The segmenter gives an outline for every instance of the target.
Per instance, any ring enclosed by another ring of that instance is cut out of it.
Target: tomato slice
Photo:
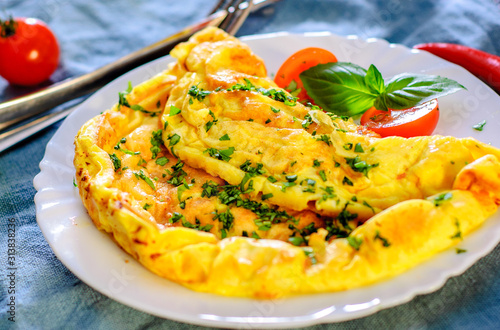
[[[431,135],[437,124],[439,117],[439,108],[437,98],[430,101],[413,107],[408,109],[383,111],[372,108],[368,109],[361,118],[360,123],[368,129],[378,133],[381,137],[394,136],[409,137]]]
[[[324,64],[333,62],[337,62],[336,56],[327,50],[315,47],[309,47],[299,51],[290,56],[281,66],[277,72],[274,81],[280,87],[285,89],[300,99],[300,101],[313,101],[308,95],[299,77],[299,74],[308,69],[319,64]]]

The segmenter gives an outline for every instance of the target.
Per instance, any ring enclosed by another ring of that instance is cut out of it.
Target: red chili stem
[[[450,62],[460,65],[477,77],[482,80],[498,93],[500,93],[500,57],[483,51],[462,45],[445,43],[426,43],[413,46],[416,49],[425,50]]]

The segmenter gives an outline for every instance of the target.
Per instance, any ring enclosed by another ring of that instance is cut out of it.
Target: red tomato
[[[300,89],[302,90],[296,95],[301,101],[312,101],[308,95],[299,77],[299,74],[308,69],[319,64],[324,64],[333,62],[337,62],[337,58],[330,52],[321,48],[310,47],[301,50],[295,53],[291,56],[282,64],[277,73],[274,80],[279,87],[286,89],[290,92]],[[293,91],[291,88],[287,88],[294,80],[296,82],[296,86]]]
[[[38,84],[48,79],[58,66],[59,58],[59,47],[56,39],[54,35],[42,21],[32,18],[19,18],[13,19],[11,18],[6,21],[0,21],[0,75],[12,84],[22,85],[26,86]]]
[[[393,136],[409,137],[429,135],[433,132],[437,124],[439,117],[439,108],[437,98],[425,103],[408,109],[383,111],[371,108],[366,111],[361,118],[360,123],[367,128],[377,133],[382,137]]]

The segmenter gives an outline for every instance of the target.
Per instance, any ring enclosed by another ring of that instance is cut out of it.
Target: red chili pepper
[[[448,61],[462,66],[474,75],[485,82],[498,93],[500,93],[500,56],[493,55],[480,50],[457,44],[441,43],[426,43],[424,44],[415,45],[414,48],[427,51]]]

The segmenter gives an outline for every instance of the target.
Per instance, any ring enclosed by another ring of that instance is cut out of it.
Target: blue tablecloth
[[[189,329],[198,327],[155,317],[123,305],[93,290],[68,271],[54,255],[37,225],[35,215],[33,178],[39,171],[38,165],[43,156],[46,144],[58,128],[57,123],[0,155],[0,262],[1,276],[0,329],[12,326],[22,329],[41,328],[122,328],[126,329],[147,328]],[[436,41],[460,43],[500,55],[500,4],[492,0],[284,0],[270,9],[251,15],[238,33],[239,36],[280,31],[302,32],[313,31],[328,31],[342,35],[356,34],[362,37],[377,37],[409,46],[419,43]],[[216,0],[166,0],[115,0],[105,1],[83,0],[5,0],[0,2],[0,12],[10,13],[16,16],[36,17],[45,20],[55,32],[60,42],[62,59],[60,67],[54,76],[55,81],[89,72],[126,54],[156,41],[205,16]],[[364,318],[341,323],[315,326],[310,329],[356,328],[500,328],[500,246],[461,275],[448,280],[444,287],[433,293],[417,297],[411,301]],[[16,231],[15,323],[9,321],[9,288],[12,278],[8,278],[8,247],[7,243],[9,223],[15,223]],[[10,87],[0,79],[0,101],[24,93],[25,89]]]

